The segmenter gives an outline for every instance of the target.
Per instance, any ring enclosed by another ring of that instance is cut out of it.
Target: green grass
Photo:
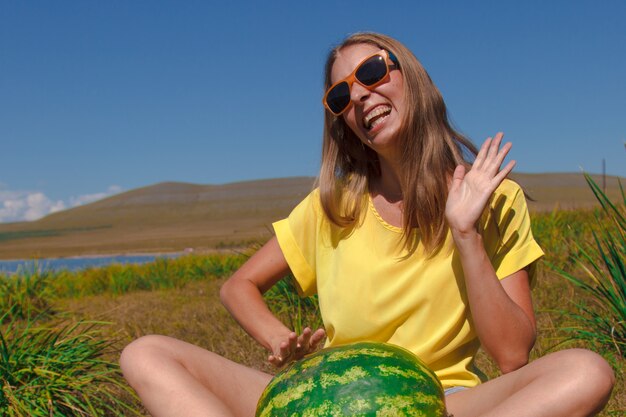
[[[605,226],[609,225],[608,219],[602,215],[602,210],[597,208],[582,210],[554,210],[550,212],[532,214],[532,230],[535,238],[546,253],[546,257],[550,262],[566,269],[571,269],[576,267],[572,261],[572,254],[578,254],[580,249],[571,243],[576,242],[588,242],[593,240],[593,230],[590,226],[596,224]]]
[[[55,274],[40,270],[37,262],[26,267],[20,268],[16,274],[11,276],[4,275],[0,275],[0,311],[5,312],[1,322],[17,319],[26,319],[30,317],[46,315],[50,313],[50,300],[52,297],[52,291],[50,285],[50,278]]]
[[[285,324],[299,334],[301,334],[304,328],[308,326],[314,331],[323,327],[318,304],[317,296],[303,298],[298,295],[295,282],[293,276],[289,276],[280,281],[265,294],[264,298],[270,309],[275,315],[282,319]]]
[[[100,323],[79,322],[59,327],[39,324],[36,320],[30,318],[23,321],[10,321],[0,333],[0,374],[2,385],[0,392],[0,415],[21,417],[76,416],[87,417],[137,415],[137,409],[127,401],[120,399],[120,392],[125,392],[127,397],[132,397],[130,390],[121,380],[119,370],[116,364],[103,358],[113,343],[105,338],[99,330]]]
[[[102,294],[119,295],[134,291],[178,288],[190,282],[204,279],[208,277],[231,275],[247,258],[243,255],[215,255],[203,256],[190,255],[173,258],[158,258],[153,262],[141,265],[129,264],[114,264],[101,268],[89,268],[80,272],[62,271],[54,274],[54,278],[50,280],[52,290],[57,297],[81,297]]]

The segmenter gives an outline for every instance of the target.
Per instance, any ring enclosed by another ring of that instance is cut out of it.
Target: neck
[[[403,192],[399,172],[400,174],[400,168],[398,163],[394,163],[385,158],[380,158],[379,154],[379,158],[381,173],[382,174],[371,183],[373,194],[378,194],[385,198],[388,202],[397,202],[403,200]]]

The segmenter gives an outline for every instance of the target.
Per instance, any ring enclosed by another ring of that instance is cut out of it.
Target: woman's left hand
[[[501,170],[501,165],[512,146],[510,142],[499,148],[504,134],[500,132],[493,138],[488,138],[483,144],[469,172],[461,165],[457,166],[453,175],[446,204],[445,216],[452,233],[463,234],[474,232],[478,221],[490,197],[498,186],[511,171],[515,165],[515,161],[511,161]]]

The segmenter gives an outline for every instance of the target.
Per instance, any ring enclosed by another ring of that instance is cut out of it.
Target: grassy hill
[[[265,240],[271,235],[271,223],[285,216],[312,189],[315,180],[312,176],[242,182],[220,185],[202,185],[167,182],[132,190],[86,205],[55,213],[36,221],[5,224],[0,224],[0,259],[69,256],[134,252],[172,252],[191,248],[205,250],[246,245],[253,241]],[[543,211],[557,208],[568,209],[594,206],[595,200],[581,174],[569,173],[545,174],[513,174],[512,178],[522,185],[534,202],[529,203],[531,211]],[[620,194],[616,177],[607,177],[607,194],[615,199]],[[595,176],[597,183],[602,184],[601,177]]]
[[[133,252],[164,252],[181,251],[189,247],[200,249],[242,245],[254,240],[265,240],[270,234],[271,223],[287,214],[312,189],[314,178],[287,178],[282,179],[253,181],[220,185],[199,185],[180,183],[162,183],[129,191],[86,205],[55,213],[36,221],[0,225],[0,259],[31,257],[44,257]]]

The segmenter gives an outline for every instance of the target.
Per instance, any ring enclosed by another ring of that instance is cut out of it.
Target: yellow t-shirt
[[[479,346],[468,309],[462,267],[449,232],[443,250],[428,260],[421,245],[408,257],[400,242],[402,230],[385,222],[376,211],[370,199],[361,223],[350,232],[331,223],[324,214],[319,199],[319,193],[316,189],[292,211],[288,218],[273,224],[282,251],[300,287],[301,293],[307,295],[318,294],[321,313],[328,338],[326,346],[334,346],[361,341],[379,341],[399,345],[413,352],[434,370],[444,386],[476,386],[480,381],[472,362]],[[523,192],[516,183],[506,179],[492,196],[484,227],[483,240],[497,275],[501,279],[529,265],[544,254],[531,234],[530,222]]]

